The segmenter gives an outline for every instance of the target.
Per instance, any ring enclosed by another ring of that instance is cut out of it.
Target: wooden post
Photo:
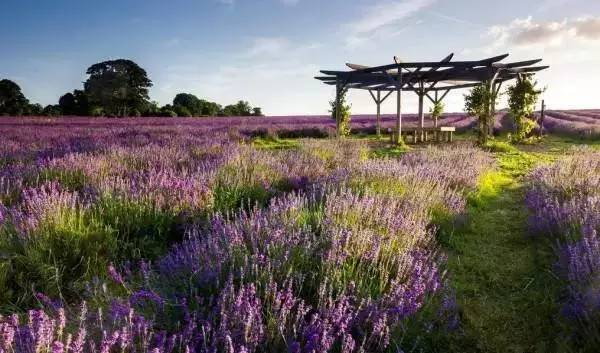
[[[497,82],[493,81],[492,86],[492,92],[490,112],[491,116],[491,123],[489,128],[490,130],[490,135],[493,135],[493,131],[495,123],[496,113],[496,100],[502,85],[502,81],[495,83]]]
[[[340,107],[341,93],[341,85],[338,78],[336,82],[336,91],[335,110],[336,130],[336,135],[339,139],[341,137],[340,128],[340,123],[341,111]]]
[[[419,105],[418,109],[420,121],[420,138],[421,142],[424,142],[424,137],[425,139],[424,132],[424,96],[422,88],[422,81],[420,85],[421,89],[418,93],[419,101]]]
[[[402,99],[402,70],[403,69],[399,68],[399,81],[397,84],[397,110],[396,133],[396,143],[400,144],[402,140],[402,115],[401,111]]]
[[[437,105],[439,102],[438,96],[438,92],[436,89],[435,94],[435,100],[434,104]],[[438,117],[436,116],[434,120],[434,127],[437,128],[438,126]]]
[[[544,124],[545,112],[546,105],[545,104],[545,100],[542,100],[541,110],[540,115],[540,129],[539,136],[542,137],[543,137]]]
[[[376,132],[377,138],[380,138],[381,136],[380,124],[381,116],[381,91],[379,90],[377,90],[377,98],[376,102],[377,106],[376,128]]]

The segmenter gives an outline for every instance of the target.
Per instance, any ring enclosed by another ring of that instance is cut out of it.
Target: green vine
[[[515,84],[507,88],[507,92],[509,97],[508,102],[511,116],[515,124],[515,134],[510,136],[510,140],[515,143],[522,142],[528,138],[537,125],[534,119],[534,109],[540,94],[544,91],[536,88],[537,82],[531,80],[529,76],[524,76],[519,78]]]
[[[331,108],[329,112],[330,112],[333,119],[337,122],[337,126],[340,136],[343,137],[350,135],[351,131],[351,105],[347,104],[346,100],[347,88],[341,90],[339,98],[339,103],[341,108],[340,113],[339,121],[337,121],[337,104],[336,100],[330,101]]]
[[[495,104],[497,97],[497,93],[495,93],[491,83],[489,82],[484,82],[479,85],[472,88],[471,92],[465,96],[465,111],[469,114],[478,118],[478,143],[481,145],[486,145],[492,125],[493,118],[495,115]]]
[[[434,126],[437,127],[438,125],[438,119],[441,118],[444,112],[444,105],[442,102],[438,101],[439,102],[435,102],[433,106],[429,110],[431,118],[432,119],[434,120]]]

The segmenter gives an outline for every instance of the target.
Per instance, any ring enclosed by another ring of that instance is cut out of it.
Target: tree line
[[[11,116],[54,116],[67,115],[90,116],[127,117],[149,116],[170,117],[227,116],[263,116],[262,109],[258,107],[252,107],[247,101],[241,100],[234,104],[223,106],[217,103],[201,99],[190,93],[180,93],[175,96],[172,103],[161,106],[155,101],[150,101],[149,94],[149,89],[153,84],[146,71],[133,61],[124,59],[106,61],[92,65],[86,71],[88,77],[83,85],[83,89],[76,89],[61,96],[56,104],[44,106],[36,103],[32,103],[26,98],[18,84],[8,79],[0,79],[0,115]]]

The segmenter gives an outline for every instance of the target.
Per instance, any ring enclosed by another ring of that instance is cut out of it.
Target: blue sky
[[[225,104],[244,98],[261,107],[268,114],[320,114],[326,112],[334,90],[313,79],[320,69],[344,69],[345,61],[373,65],[390,63],[395,54],[405,60],[436,60],[454,51],[456,59],[476,59],[508,52],[514,60],[542,57],[552,68],[538,76],[540,84],[547,87],[544,97],[551,108],[600,108],[600,91],[593,86],[600,75],[600,1],[580,0],[507,0],[503,1],[431,0],[108,0],[101,1],[74,0],[1,0],[0,8],[0,77],[15,80],[32,101],[44,104],[55,103],[61,94],[83,86],[86,67],[105,59],[130,58],[146,69],[154,83],[150,97],[162,104],[169,103],[177,92],[187,92]],[[353,113],[372,113],[374,107],[367,92],[359,91],[350,93]],[[458,111],[463,108],[463,92],[452,92],[446,102],[447,110]],[[415,111],[416,98],[406,92],[407,111]],[[392,102],[387,102],[383,111],[394,112]]]

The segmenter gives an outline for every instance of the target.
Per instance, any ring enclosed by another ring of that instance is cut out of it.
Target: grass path
[[[478,190],[470,198],[467,213],[467,219],[463,226],[453,231],[444,241],[449,253],[449,271],[461,310],[464,335],[456,350],[464,352],[467,347],[474,352],[555,352],[555,329],[553,317],[556,312],[556,280],[548,270],[553,260],[551,250],[538,248],[538,243],[527,238],[527,212],[524,206],[524,187],[522,177],[542,158],[515,150],[496,154],[500,165],[499,170],[487,174],[481,179]]]

